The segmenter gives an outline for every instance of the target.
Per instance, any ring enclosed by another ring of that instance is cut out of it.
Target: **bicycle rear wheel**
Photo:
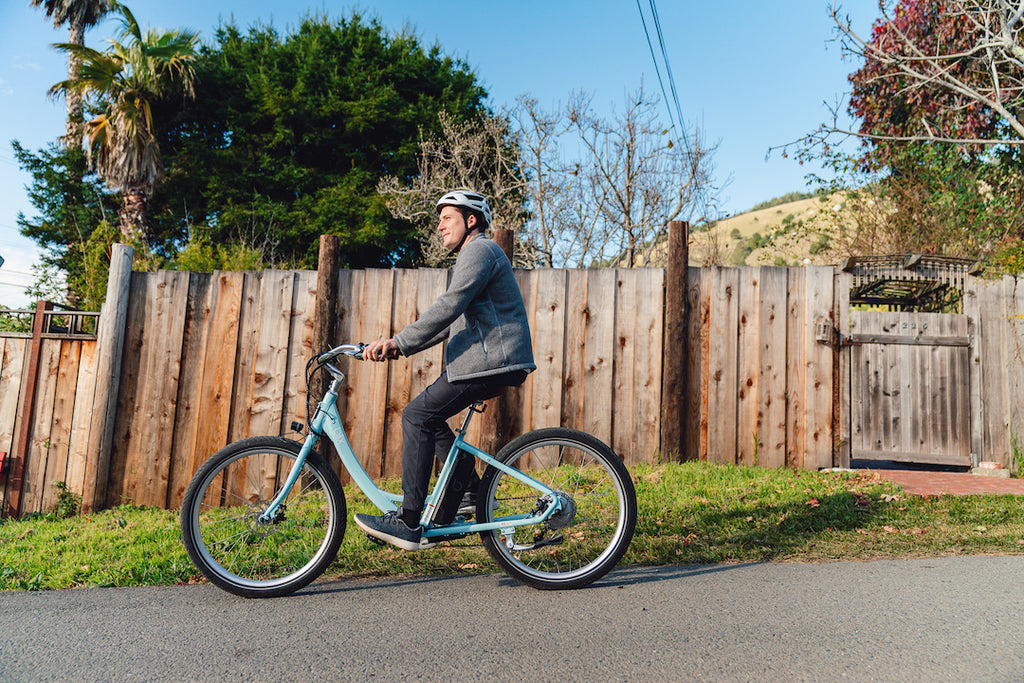
[[[245,597],[275,597],[288,594],[304,587],[325,571],[336,555],[345,531],[346,509],[343,491],[335,473],[317,453],[310,453],[288,497],[269,520],[260,520],[270,503],[277,495],[300,451],[300,444],[280,437],[254,437],[231,444],[214,454],[194,476],[184,496],[181,514],[181,528],[184,545],[192,561],[208,580],[226,591]]]
[[[608,446],[588,434],[563,428],[535,430],[518,438],[499,451],[497,460],[513,467],[553,489],[562,508],[543,523],[485,532],[480,535],[490,555],[509,575],[526,584],[541,589],[563,589],[583,587],[602,577],[616,565],[628,548],[635,529],[637,510],[635,490],[628,472],[620,460]],[[489,466],[483,477],[478,498],[477,519],[491,521],[515,515],[533,515],[553,504],[553,500],[498,469]]]

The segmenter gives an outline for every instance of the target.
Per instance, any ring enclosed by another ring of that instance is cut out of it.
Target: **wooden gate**
[[[877,460],[971,466],[970,345],[967,316],[958,314],[850,311],[850,334],[843,342],[849,345],[850,381],[851,459]]]

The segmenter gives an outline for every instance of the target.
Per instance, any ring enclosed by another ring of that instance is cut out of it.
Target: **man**
[[[483,235],[491,220],[490,206],[482,195],[460,189],[443,195],[435,205],[439,216],[438,229],[445,247],[457,255],[449,288],[422,316],[389,339],[379,339],[365,347],[363,359],[377,361],[412,355],[449,338],[441,377],[408,404],[402,415],[403,442],[402,461],[402,507],[380,516],[356,514],[355,523],[370,535],[407,550],[419,550],[423,530],[420,521],[435,455],[446,456],[455,438],[446,421],[476,401],[495,396],[505,388],[520,385],[535,367],[526,311],[510,263],[501,248]]]

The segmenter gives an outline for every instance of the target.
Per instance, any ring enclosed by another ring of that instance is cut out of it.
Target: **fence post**
[[[38,380],[38,367],[41,350],[41,336],[44,330],[46,312],[53,309],[52,303],[47,301],[38,301],[33,319],[32,338],[27,367],[22,384],[19,402],[18,434],[12,460],[12,469],[8,479],[7,516],[12,518],[18,516],[24,471],[31,444],[35,397]]]
[[[86,461],[83,498],[83,512],[91,512],[105,505],[114,432],[118,393],[120,382],[133,254],[133,248],[123,244],[113,244],[106,296],[97,328],[97,353],[95,383],[86,449]]]
[[[338,310],[339,264],[340,237],[336,235],[321,235],[319,247],[317,271],[317,288],[312,345],[312,353],[317,354],[333,347],[335,342]],[[319,401],[327,391],[329,380],[326,372],[317,373],[312,391],[314,391],[313,402]],[[329,439],[324,439],[322,447],[324,458],[333,463],[334,448]]]
[[[492,234],[494,242],[504,251],[510,262],[514,264],[513,255],[513,246],[514,242],[513,235],[513,231],[508,229],[501,229],[495,228]]]
[[[664,355],[662,385],[661,452],[663,460],[679,460],[683,458],[687,408],[686,383],[686,373],[688,350],[687,332],[689,327],[687,314],[688,270],[688,222],[672,221],[669,225],[668,255],[665,288]]]

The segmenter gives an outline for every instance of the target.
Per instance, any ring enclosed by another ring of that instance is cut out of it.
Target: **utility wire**
[[[659,49],[665,69],[665,79],[662,76],[658,58],[641,2],[636,0],[643,27],[670,121],[677,134],[677,139],[682,148],[687,154],[692,155],[696,153],[691,139],[687,132],[680,102],[672,71],[662,28],[655,0],[648,0],[653,26],[657,36]],[[706,216],[710,202],[707,187],[702,186],[697,188],[696,200],[702,211]],[[665,86],[665,80],[669,83],[669,90]]]
[[[662,77],[654,47],[644,14],[640,0],[636,0],[641,19],[642,24],[647,41],[661,91],[668,107],[668,113],[671,124],[675,129],[676,125],[671,106],[669,104],[668,95]]]
[[[684,119],[681,106],[668,55],[660,20],[656,6],[655,0],[649,0],[649,2],[659,43],[672,96],[672,102],[674,103],[679,124],[679,135],[681,136],[684,148],[690,151],[690,142],[685,128]],[[670,106],[668,102],[665,103]]]

